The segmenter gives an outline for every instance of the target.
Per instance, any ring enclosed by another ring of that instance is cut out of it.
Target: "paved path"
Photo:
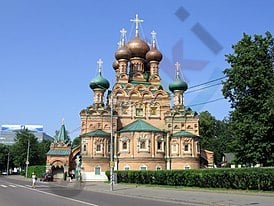
[[[212,191],[204,189],[197,189],[176,188],[150,187],[141,185],[125,184],[115,184],[112,192],[109,183],[97,182],[87,182],[82,184],[81,189],[90,191],[106,193],[110,194],[127,196],[132,197],[145,198],[159,200],[168,201],[193,205],[229,206],[255,206],[259,205],[268,206],[274,206],[274,192],[257,192],[235,191],[229,190],[215,191],[217,190]],[[52,184],[59,184],[63,185],[67,187],[73,187],[80,184],[73,182],[57,183],[53,182]],[[11,176],[8,178],[21,178],[25,179],[24,177],[16,176]]]

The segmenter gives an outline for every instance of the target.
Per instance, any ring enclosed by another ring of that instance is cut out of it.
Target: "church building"
[[[202,162],[199,133],[198,113],[189,108],[184,105],[184,93],[188,87],[187,83],[181,78],[180,71],[180,64],[177,62],[173,68],[169,68],[172,73],[176,74],[174,81],[169,83],[169,91],[166,91],[161,84],[161,79],[159,73],[162,54],[157,48],[156,41],[156,33],[151,31],[152,39],[150,43],[142,40],[139,34],[139,27],[142,20],[137,16],[130,21],[135,22],[135,37],[129,41],[126,41],[126,31],[122,28],[119,47],[115,53],[115,59],[113,65],[115,72],[115,82],[111,90],[109,81],[103,77],[103,63],[100,58],[98,62],[98,73],[96,77],[90,81],[90,86],[94,95],[92,104],[80,112],[81,124],[81,156],[82,160],[81,173],[83,181],[104,181],[107,179],[105,172],[110,170],[110,167],[114,167],[114,171],[121,170],[178,170],[200,168]]]

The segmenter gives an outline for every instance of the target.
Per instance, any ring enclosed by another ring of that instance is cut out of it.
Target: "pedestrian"
[[[37,178],[34,172],[32,174],[32,188],[36,188],[36,182]]]

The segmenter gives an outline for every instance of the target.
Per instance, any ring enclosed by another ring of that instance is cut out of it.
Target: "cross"
[[[100,57],[98,61],[97,61],[99,72],[100,73],[102,68],[103,62],[101,58]]]
[[[121,46],[119,47],[124,46],[125,40],[125,36],[127,31],[123,28],[124,29],[120,30],[121,36],[121,45],[118,46]]]
[[[135,19],[132,19],[129,21],[134,22],[135,22],[136,26],[135,24],[136,33],[136,37],[138,34],[139,24],[145,21],[143,20],[138,18],[138,14],[136,14]]]
[[[62,118],[62,125],[64,125],[64,118]]]
[[[178,61],[175,63],[176,69],[176,78],[179,78],[179,70],[181,65],[180,65]]]
[[[152,46],[155,47],[156,45],[156,34],[157,34],[154,30],[151,32],[152,38]]]

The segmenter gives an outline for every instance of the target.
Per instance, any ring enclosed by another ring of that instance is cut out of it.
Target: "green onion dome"
[[[182,91],[186,91],[188,88],[188,86],[186,82],[182,80],[178,77],[177,76],[176,80],[175,80],[171,83],[169,85],[169,89],[172,93],[173,92],[176,90]]]
[[[110,84],[108,80],[102,77],[101,72],[99,72],[99,73],[90,83],[90,85],[89,85],[92,90],[97,89],[103,89],[107,90],[110,86]]]

